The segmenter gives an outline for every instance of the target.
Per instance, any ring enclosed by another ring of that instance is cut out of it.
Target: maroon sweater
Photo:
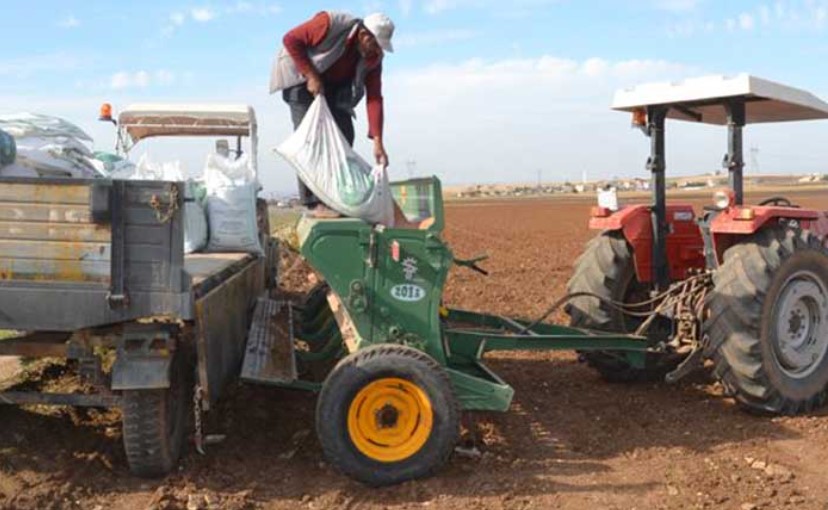
[[[313,66],[308,54],[308,49],[319,45],[325,38],[329,29],[330,17],[326,12],[320,12],[308,21],[289,31],[283,38],[283,44],[294,61],[297,68],[304,76],[308,76]],[[382,68],[380,59],[366,62],[368,70],[365,78],[366,102],[369,130],[368,137],[373,138],[377,136],[382,137],[383,127],[383,104],[381,74]],[[357,66],[360,58],[357,39],[354,35],[346,41],[346,52],[332,66],[321,75],[324,83],[334,84],[351,81],[355,78]]]

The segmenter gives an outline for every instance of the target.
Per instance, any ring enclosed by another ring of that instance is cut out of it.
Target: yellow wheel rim
[[[433,413],[431,403],[425,392],[417,385],[409,381],[398,378],[382,378],[372,382],[361,389],[351,403],[348,412],[348,432],[353,443],[362,454],[376,461],[388,463],[402,461],[416,454],[425,444],[430,436],[433,424]]]

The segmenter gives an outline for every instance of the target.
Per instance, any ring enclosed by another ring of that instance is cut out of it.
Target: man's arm
[[[297,69],[308,81],[307,86],[310,93],[314,96],[322,92],[322,82],[320,74],[311,61],[308,54],[308,49],[319,45],[326,37],[330,24],[330,16],[324,11],[317,14],[308,21],[287,32],[283,38],[284,47],[293,60]]]
[[[365,78],[366,96],[366,102],[369,131],[368,136],[374,140],[374,153],[377,164],[388,166],[388,157],[385,150],[383,142],[384,116],[384,110],[382,92],[382,83],[381,79],[382,67],[379,65],[368,73]]]

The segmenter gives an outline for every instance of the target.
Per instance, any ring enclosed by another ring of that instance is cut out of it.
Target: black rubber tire
[[[177,351],[174,356],[171,371],[171,383],[168,389],[140,390],[130,390],[122,392],[122,425],[124,446],[130,470],[136,476],[152,478],[165,476],[174,468],[181,454],[189,423],[192,393],[192,379],[190,375],[192,367],[183,351]]]
[[[643,289],[636,276],[632,249],[621,232],[611,231],[602,233],[591,240],[575,263],[573,275],[567,285],[567,293],[588,292],[598,295],[605,299],[620,302],[628,302],[631,285]],[[665,375],[674,368],[680,360],[667,361],[666,357],[650,355],[647,360],[648,366],[644,368],[634,368],[620,355],[615,352],[579,352],[580,358],[597,371],[606,382],[620,383],[662,381]],[[592,297],[581,297],[574,299],[565,306],[572,327],[624,333],[633,333],[640,322]],[[639,290],[640,295],[631,301],[639,302],[647,299],[647,292]]]
[[[714,275],[714,289],[707,301],[708,317],[703,328],[709,339],[709,354],[714,362],[714,373],[725,389],[742,407],[755,412],[778,414],[795,414],[809,412],[825,403],[828,380],[828,356],[824,357],[811,374],[801,379],[791,377],[781,367],[775,346],[774,308],[785,282],[797,271],[806,270],[812,272],[828,287],[828,253],[816,236],[806,231],[789,228],[775,227],[764,229],[737,245],[731,247],[724,253],[724,261]]]
[[[401,345],[383,344],[369,347],[352,354],[341,360],[327,378],[318,399],[316,414],[316,431],[326,457],[333,466],[346,475],[371,486],[386,486],[431,475],[447,461],[459,440],[460,408],[447,373],[434,359],[421,351]],[[386,377],[400,378],[412,382],[424,391],[430,400],[433,413],[433,424],[430,435],[420,450],[404,460],[396,462],[382,462],[369,458],[357,449],[351,438],[347,423],[349,406],[360,390],[372,381]]]

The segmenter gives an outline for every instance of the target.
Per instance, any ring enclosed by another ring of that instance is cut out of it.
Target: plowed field
[[[222,443],[209,447],[205,457],[189,449],[177,472],[165,479],[149,481],[132,478],[126,470],[117,412],[0,407],[0,508],[162,509],[240,508],[333,508],[366,509],[445,508],[449,509],[720,508],[745,510],[755,508],[828,509],[828,416],[824,410],[812,416],[776,418],[752,416],[740,411],[704,372],[673,387],[663,384],[609,385],[569,353],[545,354],[519,352],[491,357],[489,365],[517,390],[512,410],[504,414],[476,414],[470,417],[479,436],[477,456],[456,455],[434,478],[379,490],[366,488],[337,474],[325,462],[313,432],[314,395],[246,385],[234,388],[208,420],[209,432],[227,435]],[[563,293],[573,262],[592,233],[585,228],[590,201],[572,199],[495,202],[460,202],[447,205],[447,236],[457,256],[468,257],[487,251],[492,258],[482,264],[492,273],[488,278],[460,268],[449,279],[446,300],[452,306],[519,316],[535,317]],[[31,379],[38,385],[63,378],[60,366],[32,367]],[[791,195],[801,205],[826,208],[825,192]],[[284,280],[291,287],[305,285],[299,269]]]

